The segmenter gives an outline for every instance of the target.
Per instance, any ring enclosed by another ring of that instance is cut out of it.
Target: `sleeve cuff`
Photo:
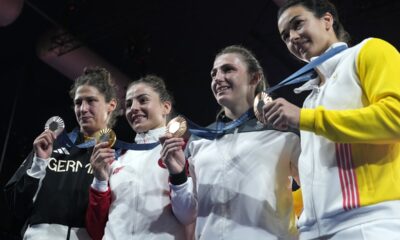
[[[175,174],[170,174],[170,183],[173,185],[180,185],[186,182],[187,180],[186,170],[184,167],[184,169],[181,173]]]
[[[35,155],[34,154],[33,161],[31,168],[27,170],[27,174],[32,177],[37,179],[41,179],[45,177],[47,165],[49,164],[49,159],[44,159],[40,158]]]
[[[91,186],[93,189],[99,192],[107,192],[108,190],[108,182],[107,180],[101,181],[103,180],[99,180],[96,178],[94,178],[92,183]]]
[[[171,183],[169,184],[172,191],[171,194],[171,196],[176,195],[176,193],[180,192],[184,192],[187,191],[188,188],[192,187],[191,181],[188,179],[187,181],[179,185],[174,185]]]
[[[302,108],[300,114],[300,121],[299,126],[300,130],[310,131],[314,131],[315,127],[315,109],[310,109]]]

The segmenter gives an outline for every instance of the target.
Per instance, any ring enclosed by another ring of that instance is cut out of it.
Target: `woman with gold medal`
[[[293,210],[291,189],[292,183],[292,176],[297,177],[297,159],[300,151],[298,134],[290,131],[278,131],[258,121],[253,110],[253,101],[256,95],[264,90],[266,84],[263,71],[258,61],[250,51],[240,46],[228,46],[217,54],[211,73],[211,89],[218,103],[223,108],[217,117],[217,121],[207,128],[216,130],[210,132],[217,133],[212,137],[205,138],[193,137],[186,147],[187,157],[181,149],[182,138],[167,134],[160,139],[163,144],[162,157],[171,175],[171,196],[173,211],[180,221],[185,224],[196,222],[195,239],[296,239],[297,235],[295,224],[296,220]],[[186,177],[186,157],[188,160],[190,177]],[[256,100],[269,101],[267,96],[259,96]],[[258,102],[254,104],[257,111],[258,107]]]
[[[95,177],[90,190],[90,203],[87,214],[87,225],[89,233],[94,240],[101,239],[108,240],[112,239],[165,240],[172,239],[176,240],[191,239],[190,226],[186,228],[177,220],[170,208],[171,203],[169,193],[169,173],[160,158],[161,144],[149,150],[128,150],[115,160],[115,151],[109,147],[109,141],[95,145],[91,161]],[[138,145],[158,142],[160,136],[165,135],[167,119],[172,109],[173,99],[167,90],[164,81],[159,77],[152,75],[148,75],[131,83],[127,89],[125,104],[126,110],[125,115],[128,122],[136,134],[134,143]],[[184,144],[182,140],[180,148]]]
[[[45,130],[33,141],[33,151],[26,159],[5,187],[7,199],[14,213],[21,221],[25,221],[27,229],[24,233],[24,239],[34,239],[47,240],[68,239],[72,240],[91,239],[85,228],[85,214],[88,203],[88,192],[93,176],[90,165],[90,157],[93,144],[87,140],[92,140],[96,132],[107,127],[111,128],[115,122],[117,102],[116,92],[111,79],[110,73],[105,68],[85,68],[83,74],[76,79],[70,91],[73,102],[76,117],[79,127],[67,135],[63,133],[64,123],[60,117],[51,117],[45,126]],[[62,136],[67,136],[70,142],[68,145],[61,142]]]

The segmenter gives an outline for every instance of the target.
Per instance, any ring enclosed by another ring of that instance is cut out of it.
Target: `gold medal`
[[[174,137],[181,137],[186,133],[187,129],[187,124],[186,119],[180,116],[177,116],[168,122],[166,129],[167,133],[171,133],[173,136]]]
[[[114,131],[112,129],[108,128],[105,128],[100,130],[95,133],[94,137],[96,141],[96,145],[97,144],[101,142],[108,142],[108,147],[110,147],[110,148],[115,144],[116,140],[116,135]]]
[[[265,92],[261,92],[257,94],[254,100],[253,108],[255,115],[259,122],[264,123],[263,110],[263,105],[264,107],[265,103],[273,101],[272,100],[272,98]]]
[[[65,126],[64,122],[61,117],[57,116],[52,116],[54,117],[49,118],[45,124],[44,130],[50,130],[56,134],[57,137],[63,130],[64,130]]]

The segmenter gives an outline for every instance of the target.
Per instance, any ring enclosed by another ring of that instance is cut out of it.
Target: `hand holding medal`
[[[90,160],[91,165],[93,169],[93,173],[96,179],[103,181],[108,181],[109,177],[110,168],[110,164],[116,159],[115,154],[115,150],[111,149],[114,145],[116,141],[116,134],[112,129],[108,128],[104,128],[94,133],[94,137],[96,144],[93,150]],[[107,143],[107,146],[101,145],[103,146],[98,146],[99,143]]]
[[[160,138],[160,142],[164,145],[161,152],[161,159],[166,166],[170,173],[171,174],[177,174],[181,173],[184,169],[186,162],[182,147],[185,145],[185,141],[180,138],[187,138],[188,131],[187,122],[185,118],[178,116],[169,121],[166,127],[166,135]]]
[[[44,127],[45,131],[43,132],[34,140],[33,144],[33,148],[36,156],[42,159],[46,159],[50,158],[53,148],[53,144],[55,140],[63,131],[65,127],[64,122],[61,118],[57,116],[54,116],[49,119],[46,122]]]
[[[263,114],[263,108],[266,103],[271,102],[274,100],[265,92],[259,92],[254,99],[253,107],[255,115],[259,122],[266,124]]]

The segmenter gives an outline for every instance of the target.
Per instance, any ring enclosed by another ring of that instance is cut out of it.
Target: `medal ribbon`
[[[341,45],[336,47],[335,47],[324,53],[312,61],[307,64],[291,75],[276,85],[270,88],[266,91],[267,93],[268,94],[284,86],[286,86],[302,82],[305,82],[316,77],[317,77],[317,72],[313,69],[316,67],[337,54],[348,48],[347,45]]]
[[[202,127],[198,125],[186,118],[189,127],[189,131],[193,134],[199,137],[207,139],[212,140],[223,135],[228,131],[237,127],[241,125],[245,122],[254,117],[254,113],[252,109],[249,109],[237,119],[231,122],[227,123],[225,123],[220,120],[217,121],[216,127],[217,128],[213,129]]]
[[[79,129],[75,128],[73,131],[67,134],[64,129],[64,131],[60,134],[60,139],[62,144],[69,146],[75,146],[82,149],[87,148],[93,147],[96,143],[94,139],[77,145],[75,145],[75,143],[79,134]],[[152,149],[161,143],[158,142],[145,144],[128,143],[124,141],[118,140],[115,141],[114,147],[116,150],[116,159],[120,155],[122,150],[148,150]]]

